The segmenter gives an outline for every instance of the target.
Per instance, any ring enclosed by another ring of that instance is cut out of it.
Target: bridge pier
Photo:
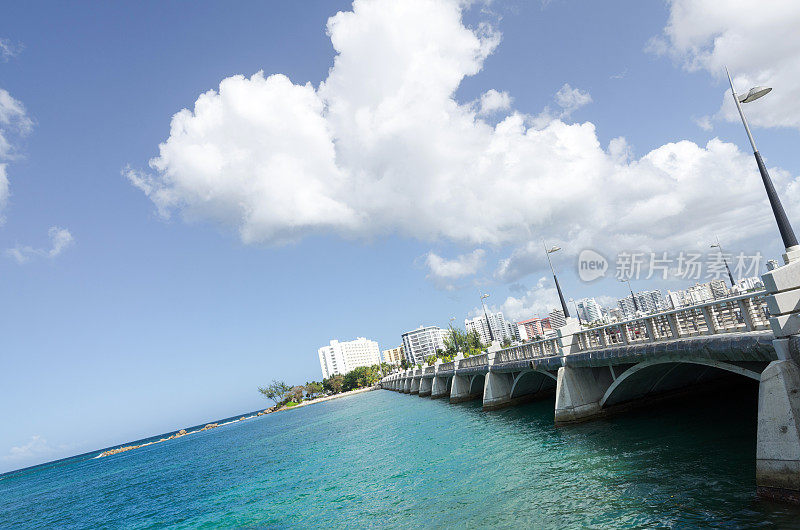
[[[454,375],[451,387],[450,399],[450,403],[457,403],[469,401],[475,399],[480,396],[480,392],[472,392],[471,388],[472,384],[472,376],[466,375]]]
[[[431,395],[431,399],[435,399],[449,396],[451,391],[451,377],[441,376],[438,375],[433,378],[432,384]]]
[[[791,262],[791,253],[787,250],[787,264],[764,274],[762,278],[769,295],[766,299],[778,360],[771,362],[761,374],[759,389],[759,399],[756,466],[756,482],[759,496],[776,500],[800,503],[800,353],[798,349],[798,335],[800,331],[800,262],[795,255]]]
[[[601,404],[601,400],[613,381],[612,375],[608,367],[595,368],[591,367],[579,368],[567,366],[563,366],[558,370],[555,409],[555,424],[575,423],[589,420],[605,414]]]
[[[488,372],[485,377],[483,397],[483,410],[494,410],[506,407],[511,404],[511,392],[514,380],[513,374],[509,373]]]
[[[418,394],[421,398],[422,397],[430,396],[432,392],[432,388],[433,378],[429,378],[421,377],[420,382]]]
[[[409,375],[405,379],[402,392],[406,394],[410,394],[411,390],[411,386],[413,377]]]
[[[759,496],[785,501],[800,503],[800,366],[791,360],[772,361],[762,373],[759,389],[759,398],[756,467],[756,481]]]
[[[412,378],[409,393],[413,395],[415,394],[419,394],[420,384],[421,377],[416,375]]]

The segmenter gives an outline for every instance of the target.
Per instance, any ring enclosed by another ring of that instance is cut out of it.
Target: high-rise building
[[[562,327],[566,325],[566,320],[564,312],[562,309],[553,309],[548,316],[552,329],[557,329]]]
[[[598,304],[594,298],[585,298],[576,303],[578,314],[583,322],[588,323],[595,322],[603,320],[602,307]]]
[[[609,323],[613,322],[617,322],[625,319],[625,316],[621,309],[617,308],[603,308],[603,317],[604,321]]]
[[[712,293],[712,296],[716,299],[728,297],[730,295],[730,291],[725,281],[721,279],[716,279],[709,282],[709,286]]]
[[[399,366],[401,362],[404,357],[403,351],[403,347],[402,345],[382,351],[382,356],[383,362],[395,366]]]
[[[534,340],[535,337],[544,338],[545,330],[550,329],[549,319],[543,319],[535,317],[517,323],[518,333],[521,340],[525,341]]]
[[[668,306],[660,290],[654,290],[650,291],[643,291],[635,293],[636,301],[635,305],[633,299],[630,295],[618,301],[618,305],[626,318],[634,318],[636,315],[636,310],[645,314],[661,311],[665,310]]]
[[[446,331],[436,326],[421,326],[415,330],[407,332],[402,334],[403,348],[405,356],[409,363],[413,365],[424,363],[429,356],[435,355],[437,349],[444,349],[444,338],[446,335]]]
[[[360,337],[352,341],[341,342],[337,340],[331,340],[330,345],[319,348],[318,352],[323,378],[323,380],[333,375],[343,375],[355,368],[363,366],[372,366],[381,362],[381,354],[377,342]]]
[[[514,323],[510,321],[505,322],[507,332],[507,336],[513,341],[520,341],[521,337],[518,328]]]
[[[736,286],[736,290],[739,292],[745,292],[764,288],[764,284],[760,277],[755,276],[755,277],[744,278],[740,278]]]
[[[729,296],[731,293],[725,281],[721,279],[716,279],[706,283],[699,283],[689,287],[684,290],[674,291],[667,291],[667,298],[670,300],[671,308],[677,308],[700,304]],[[738,283],[735,290],[740,290]]]
[[[505,318],[502,312],[482,314],[471,319],[465,319],[465,328],[468,333],[474,331],[478,333],[482,343],[489,345],[493,339],[501,342],[505,339],[514,340],[518,338],[518,333],[514,332],[513,326],[506,322]],[[488,323],[490,327],[487,327],[487,315],[488,317]]]

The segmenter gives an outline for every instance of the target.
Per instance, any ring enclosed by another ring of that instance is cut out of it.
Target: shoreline
[[[294,406],[290,407],[282,407],[273,412],[278,412],[287,410],[291,410],[331,400],[358,394],[378,389],[378,385],[374,386],[357,389],[332,395],[301,402]]]
[[[176,433],[168,437],[137,445],[127,445],[104,451],[94,457],[95,459],[113,455],[148,446],[219,427],[278,412],[297,409],[302,407],[370,391],[380,388],[376,385],[374,386],[362,388],[301,402],[296,405],[290,407],[284,406],[277,409],[271,407],[250,416],[242,416],[238,419],[222,423],[213,422],[193,431],[180,430]]]

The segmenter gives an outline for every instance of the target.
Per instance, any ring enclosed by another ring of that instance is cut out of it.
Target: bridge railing
[[[488,354],[484,353],[484,354],[477,355],[460,360],[458,367],[461,368],[468,368],[481,366],[488,365]]]
[[[436,369],[436,367],[432,365],[430,366],[425,366],[423,369],[423,373],[426,374],[434,374]]]
[[[583,330],[556,338],[545,339],[502,350],[496,353],[495,361],[499,363],[582,352],[615,346],[637,344],[705,335],[762,330],[770,329],[764,290],[711,301],[658,313],[640,316],[632,319]]]
[[[512,361],[532,359],[540,357],[547,357],[561,355],[561,350],[558,337],[528,343],[515,347],[501,350],[495,354],[495,363],[511,362]]]
[[[455,366],[455,361],[449,361],[451,362],[446,362],[439,365],[439,371],[450,371],[454,370]]]

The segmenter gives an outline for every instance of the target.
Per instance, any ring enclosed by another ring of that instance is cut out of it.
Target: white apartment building
[[[319,348],[318,352],[323,379],[329,378],[333,375],[343,375],[354,368],[381,364],[381,353],[377,342],[359,336],[356,340],[341,342],[337,340],[331,340],[330,345]]]
[[[483,344],[490,345],[493,339],[501,342],[505,339],[514,340],[519,340],[519,333],[514,324],[506,321],[501,311],[496,313],[487,313],[487,315],[479,315],[471,319],[465,319],[465,328],[467,332],[475,331],[479,336]],[[487,324],[487,317],[488,315],[488,327]]]
[[[672,307],[677,308],[700,304],[706,302],[725,297],[730,296],[731,293],[723,279],[717,279],[707,283],[696,284],[684,290],[674,291],[668,291],[667,295]]]
[[[415,330],[407,332],[402,334],[403,349],[406,358],[411,365],[423,364],[426,358],[436,354],[436,349],[445,349],[444,341],[447,331],[435,326],[421,326]]]
[[[660,290],[653,290],[651,291],[643,291],[635,293],[635,304],[633,297],[628,296],[618,301],[619,306],[626,318],[633,318],[636,314],[636,310],[645,314],[661,311],[667,309],[667,304]]]
[[[584,323],[589,323],[603,320],[603,316],[602,307],[598,304],[594,298],[586,298],[576,302],[578,314]]]

